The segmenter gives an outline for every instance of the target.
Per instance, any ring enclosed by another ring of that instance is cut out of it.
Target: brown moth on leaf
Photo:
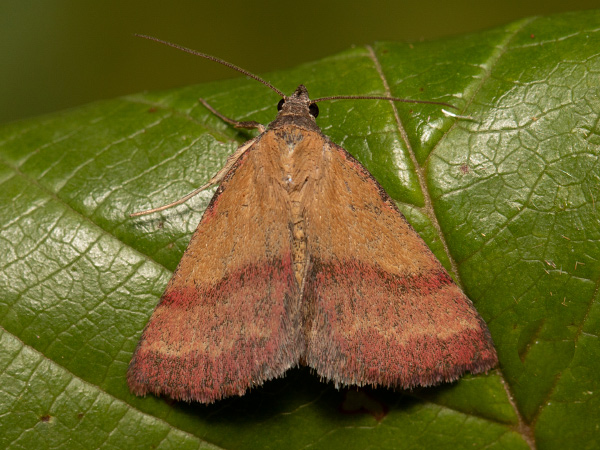
[[[380,98],[403,101],[386,97],[333,97],[311,100],[303,84],[289,97],[259,78],[222,60],[187,49],[182,50],[225,64],[262,82],[282,96],[277,117],[267,128],[255,122],[238,122],[225,118],[203,102],[212,112],[237,127],[258,128],[261,134],[240,146],[227,163],[207,184],[175,203],[133,215],[148,214],[179,204],[211,185],[219,185],[139,342],[128,371],[129,388],[137,395],[151,393],[181,400],[209,403],[233,395],[242,395],[249,389],[284,374],[288,369],[303,363],[336,385],[367,385],[406,389],[452,381],[464,374],[486,372],[497,364],[497,357],[487,326],[474,307],[371,174],[345,150],[329,140],[316,125],[317,102],[337,98]]]

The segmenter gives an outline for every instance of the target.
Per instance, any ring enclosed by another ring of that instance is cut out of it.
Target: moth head
[[[277,105],[277,109],[281,115],[299,115],[305,115],[308,113],[312,118],[316,118],[319,113],[319,107],[310,99],[308,91],[304,85],[299,85],[292,95],[282,98]]]

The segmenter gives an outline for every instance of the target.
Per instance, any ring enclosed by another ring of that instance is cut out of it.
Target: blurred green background
[[[221,57],[256,73],[261,73],[293,66],[329,55],[352,46],[370,43],[379,40],[402,41],[418,41],[477,31],[510,22],[518,18],[600,6],[598,0],[553,0],[541,1],[513,0],[495,1],[460,0],[451,2],[371,0],[305,0],[294,2],[266,0],[236,0],[220,1],[176,0],[172,1],[136,0],[0,0],[0,123],[37,115],[97,100],[145,90],[154,90],[238,76],[238,74],[213,63],[134,37],[132,33],[148,34]]]

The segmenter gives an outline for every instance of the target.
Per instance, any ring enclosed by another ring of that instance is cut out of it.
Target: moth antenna
[[[318,102],[331,100],[350,99],[356,99],[379,100],[384,100],[407,103],[413,103],[430,104],[444,106],[458,110],[459,108],[453,105],[448,103],[432,101],[422,100],[417,100],[384,96],[363,96],[361,95],[357,96],[351,95],[346,96],[332,96],[319,98],[311,101],[314,103]]]
[[[207,54],[170,42],[152,36],[134,33],[135,36],[156,42],[179,50],[200,57],[213,61],[239,72],[263,84],[275,92],[284,99],[287,98],[283,92],[265,80],[254,74],[242,68],[217,57]],[[402,98],[382,96],[361,96],[349,95],[347,96],[331,96],[319,98],[311,101],[314,103],[330,100],[351,99],[386,100],[397,102],[431,104],[444,106],[458,110],[459,108],[449,103],[423,100],[415,100]]]
[[[284,93],[265,80],[250,72],[240,67],[219,58],[188,48],[154,37],[136,33],[135,36],[156,42],[185,52],[197,56],[213,61],[232,69],[258,81],[273,90],[281,97],[285,99],[286,97]]]

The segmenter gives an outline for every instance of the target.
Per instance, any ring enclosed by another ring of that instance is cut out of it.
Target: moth
[[[203,102],[213,113],[236,127],[259,129],[259,135],[240,146],[228,159],[226,164],[207,184],[174,203],[133,215],[152,213],[179,204],[211,185],[219,185],[160,301],[143,332],[128,369],[128,383],[133,393],[163,395],[179,400],[209,403],[233,395],[240,395],[300,364],[309,366],[321,377],[339,385],[367,385],[406,389],[453,381],[468,371],[474,374],[487,371],[497,365],[497,356],[487,326],[470,301],[444,269],[383,188],[357,160],[323,134],[316,123],[319,101],[340,98],[391,98],[374,96],[330,97],[312,100],[302,84],[289,97],[258,77],[220,59],[153,38],[142,36],[224,64],[262,82],[281,96],[276,119],[266,127],[255,122],[238,122],[225,117]]]

